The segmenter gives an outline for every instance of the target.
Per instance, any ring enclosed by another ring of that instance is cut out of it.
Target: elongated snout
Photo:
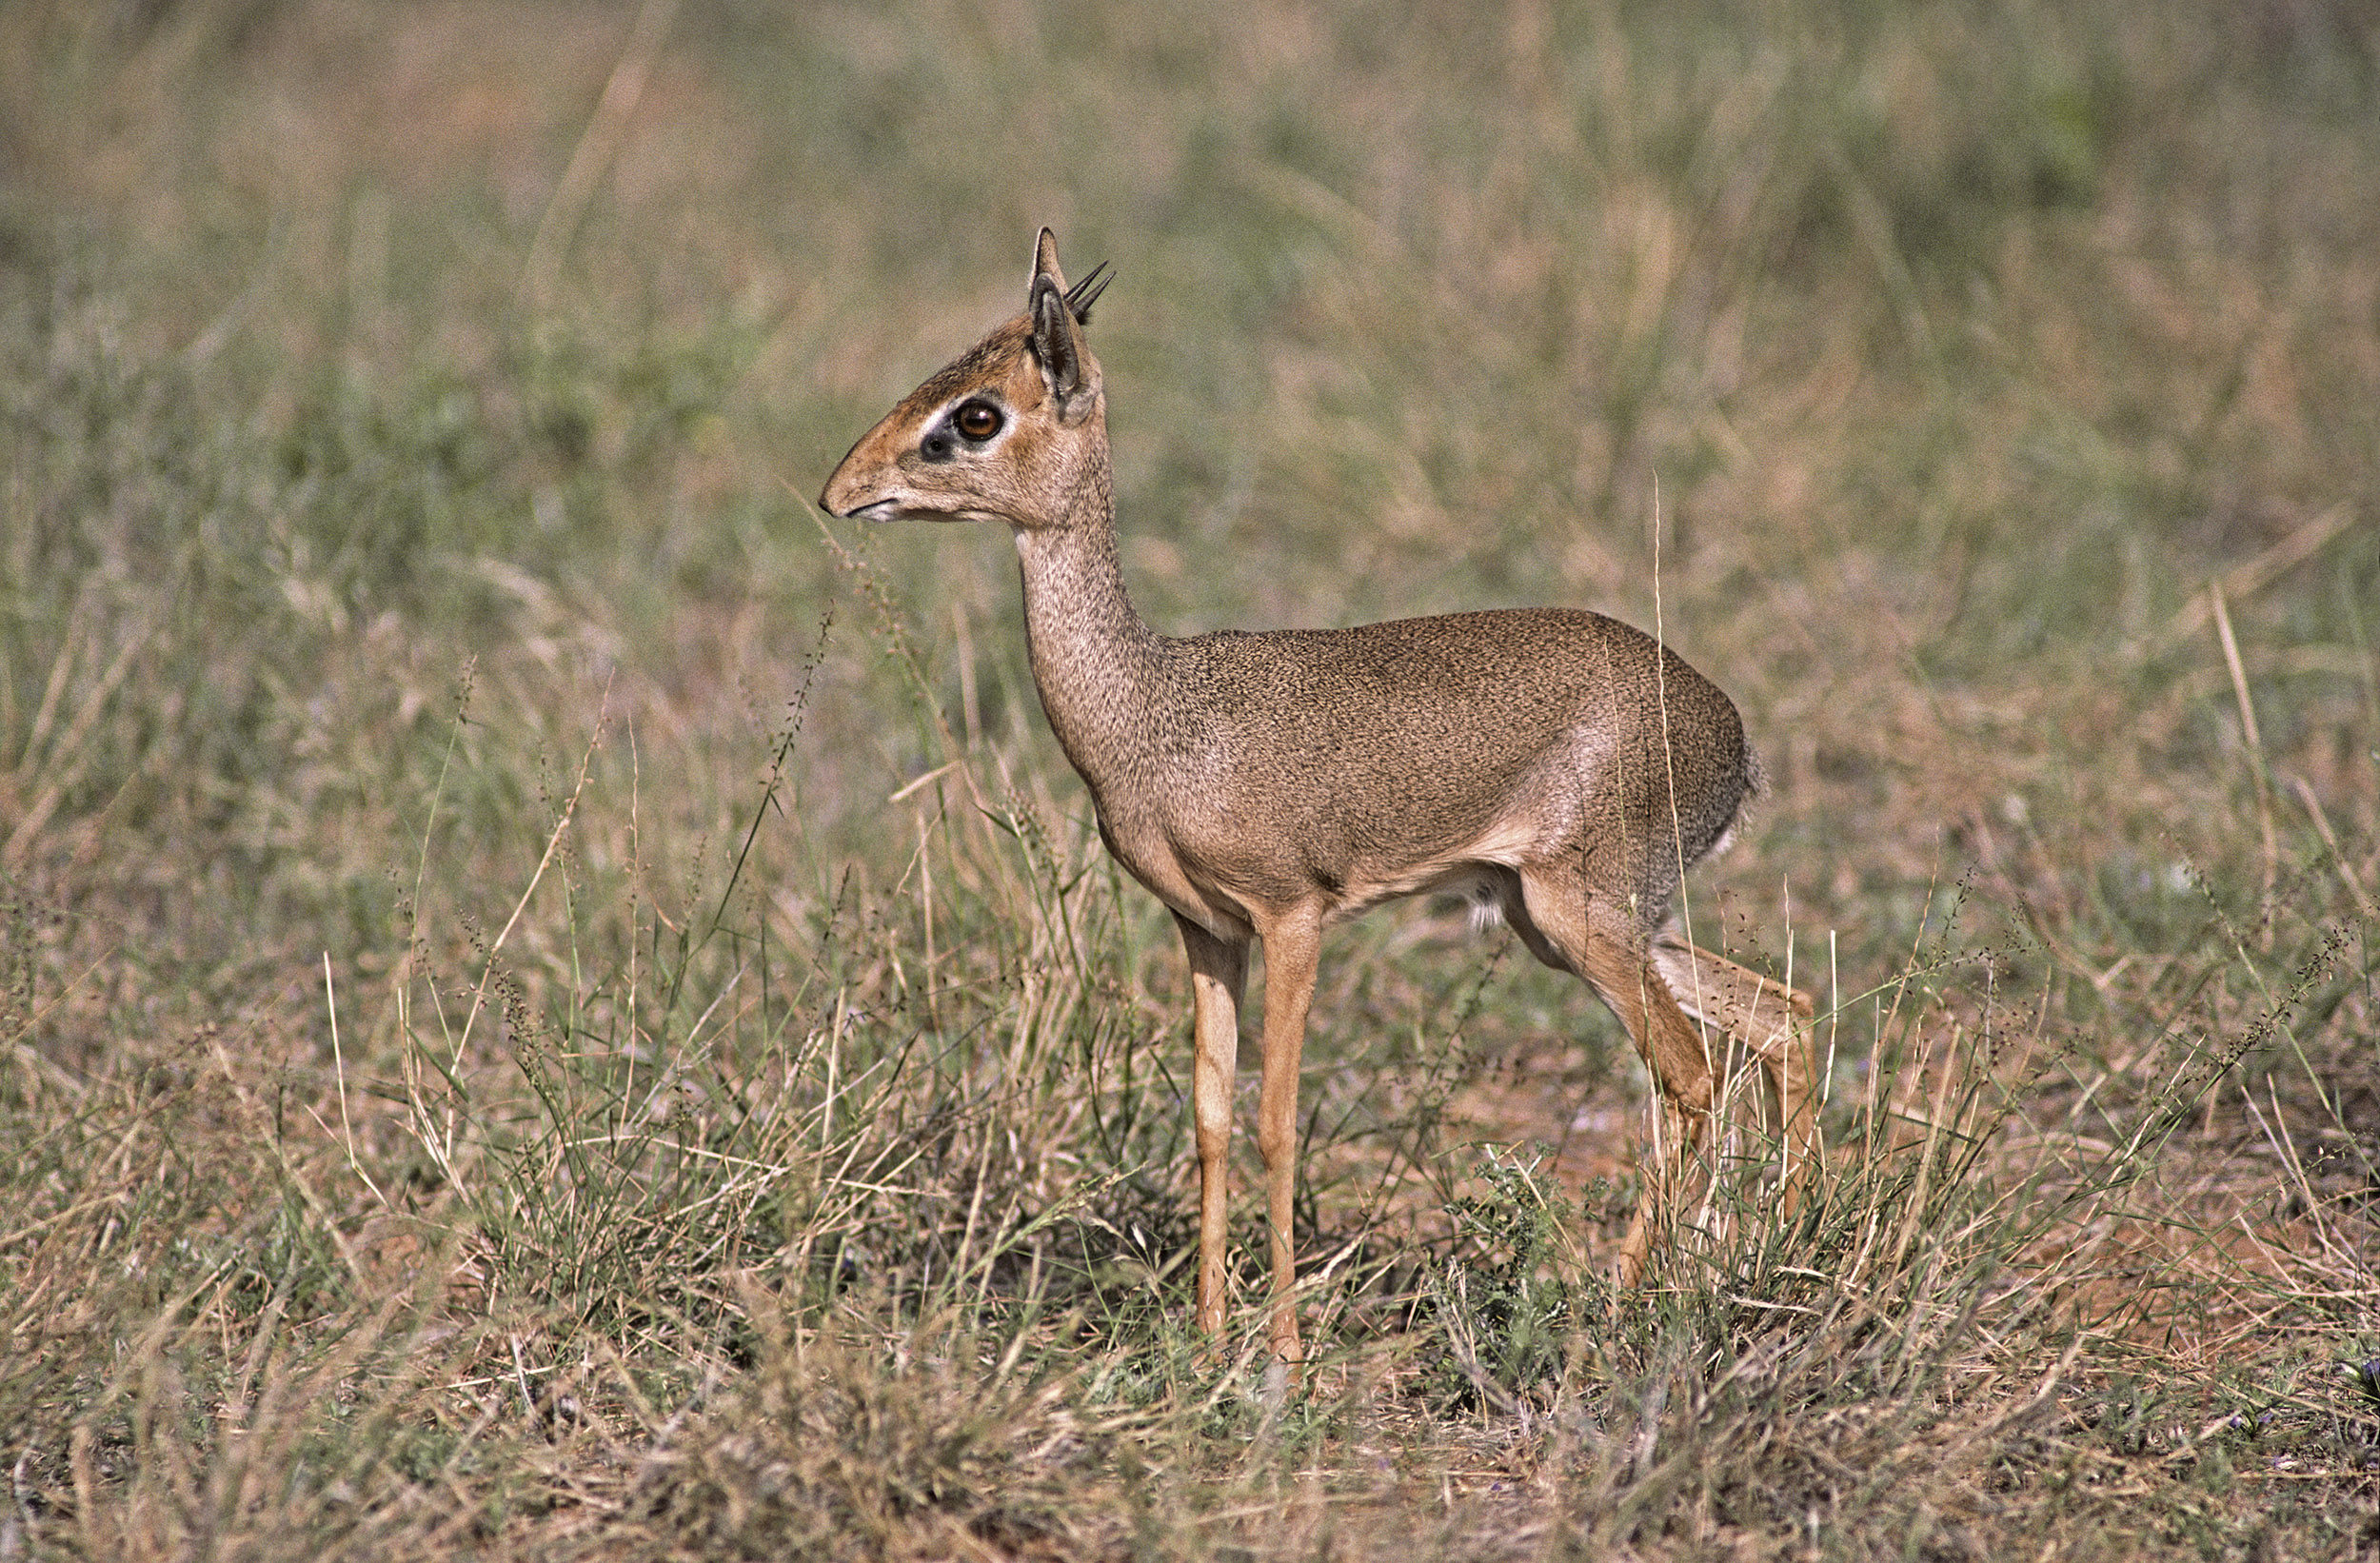
[[[901,507],[897,486],[883,481],[898,469],[869,454],[867,449],[876,441],[878,430],[872,430],[858,442],[829,476],[818,496],[819,506],[836,518],[887,521],[898,518]]]

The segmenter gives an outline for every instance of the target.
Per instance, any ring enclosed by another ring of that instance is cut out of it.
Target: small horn
[[[1066,291],[1064,301],[1078,325],[1087,325],[1092,307],[1114,276],[1113,268],[1103,260]]]

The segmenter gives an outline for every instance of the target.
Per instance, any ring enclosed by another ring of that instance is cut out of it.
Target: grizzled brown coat
[[[1737,711],[1717,687],[1639,630],[1601,615],[1557,607],[1467,613],[1337,629],[1160,636],[1127,600],[1117,552],[1103,382],[1082,335],[1103,267],[1069,291],[1046,228],[1038,242],[1026,309],[906,397],[855,445],[825,485],[820,504],[839,518],[999,521],[1011,527],[1021,560],[1031,666],[1051,728],[1090,790],[1106,846],[1178,919],[1197,994],[1194,1096],[1202,1177],[1198,1320],[1211,1332],[1224,1323],[1225,1164],[1240,1004],[1251,940],[1262,940],[1267,959],[1259,1140],[1267,1169],[1274,1275],[1271,1341],[1284,1365],[1299,1357],[1289,1237],[1298,1064],[1322,927],[1391,898],[1458,888],[1507,920],[1539,960],[1582,977],[1618,1015],[1649,1064],[1668,1113],[1619,1267],[1627,1282],[1641,1278],[1662,1210],[1713,1104],[1713,1055],[1689,1013],[1747,1041],[1770,1071],[1784,1113],[1788,1200],[1815,1145],[1806,999],[1662,931],[1684,870],[1720,843],[1759,778]]]

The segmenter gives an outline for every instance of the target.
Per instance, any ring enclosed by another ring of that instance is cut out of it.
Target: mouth
[[[843,512],[843,519],[877,523],[892,522],[900,518],[901,510],[898,500],[884,499]]]

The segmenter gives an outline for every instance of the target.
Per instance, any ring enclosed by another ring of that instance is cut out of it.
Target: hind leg
[[[1779,1215],[1791,1217],[1816,1162],[1819,1145],[1816,1118],[1816,1073],[1814,1045],[1807,1022],[1815,1011],[1809,996],[1693,945],[1673,925],[1654,940],[1651,960],[1686,1015],[1720,1028],[1746,1045],[1767,1073],[1775,1090],[1780,1117]]]
[[[1520,889],[1527,919],[1539,940],[1562,958],[1555,963],[1581,975],[1619,1019],[1649,1067],[1660,1106],[1649,1153],[1641,1158],[1641,1193],[1616,1268],[1620,1283],[1631,1288],[1642,1282],[1656,1240],[1665,1240],[1674,1204],[1704,1136],[1713,1104],[1714,1066],[1704,1039],[1650,960],[1646,945],[1627,908],[1594,902],[1575,873],[1557,869],[1543,873],[1520,872]]]

